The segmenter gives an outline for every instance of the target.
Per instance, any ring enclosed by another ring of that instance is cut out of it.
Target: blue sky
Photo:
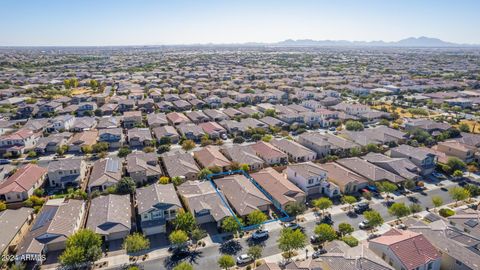
[[[6,46],[15,45],[145,45],[211,43],[274,42],[288,39],[377,40],[393,41],[412,36],[423,36],[434,37],[453,42],[480,44],[480,0],[319,0],[315,1],[299,0],[286,1],[280,0],[226,0],[220,1],[198,0],[194,1],[178,0],[34,0],[0,0],[0,45]]]

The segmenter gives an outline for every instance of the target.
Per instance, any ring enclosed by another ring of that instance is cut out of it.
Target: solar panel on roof
[[[478,221],[473,219],[468,219],[470,220],[467,220],[464,224],[472,228],[476,226],[477,224],[478,226]]]
[[[119,160],[117,159],[108,159],[107,162],[106,166],[106,170],[110,172],[117,172],[119,168]]]
[[[53,218],[56,212],[57,208],[53,207],[52,208],[44,209],[44,211],[42,211],[42,213],[37,219],[34,225],[31,230],[35,230],[43,226]]]

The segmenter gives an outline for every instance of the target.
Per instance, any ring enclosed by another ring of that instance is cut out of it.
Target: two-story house
[[[323,170],[320,166],[314,163],[310,162],[301,163],[288,165],[285,172],[288,180],[292,182],[302,190],[309,196],[315,194],[323,194],[329,197],[335,197],[340,195],[340,188],[336,185],[327,181],[327,171]]]
[[[81,184],[86,173],[87,168],[86,164],[82,159],[74,158],[68,159],[63,159],[50,162],[47,167],[48,171],[48,177],[50,186],[55,187],[59,187],[64,188],[72,186],[77,186]]]
[[[109,144],[109,148],[113,149],[120,148],[123,144],[125,139],[124,138],[123,129],[121,128],[110,128],[106,129],[100,129],[99,132],[99,137],[98,141],[101,142],[106,142]]]
[[[166,223],[175,219],[179,210],[183,208],[173,185],[173,184],[160,185],[156,183],[149,186],[143,187],[136,190],[137,205],[138,209],[138,214],[140,218],[140,227],[145,235],[152,235],[166,232]]]

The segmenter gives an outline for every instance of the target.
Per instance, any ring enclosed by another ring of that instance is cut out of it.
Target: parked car
[[[363,230],[370,229],[371,227],[368,221],[365,220],[359,223],[359,228]]]
[[[10,164],[12,162],[10,160],[6,159],[0,159],[0,165]]]
[[[313,244],[319,244],[321,242],[319,237],[315,235],[314,235],[310,237],[310,243]]]
[[[239,255],[236,259],[237,264],[242,264],[249,263],[253,261],[253,258],[251,257],[247,254],[243,254]]]
[[[295,230],[301,228],[299,224],[298,226],[298,224],[293,222],[288,222],[290,223],[284,223],[284,227],[287,228],[291,228],[289,229]]]
[[[444,174],[436,172],[433,172],[432,175],[433,176],[438,179],[445,179],[447,178]]]
[[[358,214],[362,214],[364,212],[370,209],[369,204],[368,202],[359,202],[361,203],[357,203],[354,207],[354,212]]]
[[[255,239],[260,239],[265,238],[269,236],[269,234],[267,230],[259,230],[255,231],[252,235],[252,238]]]
[[[312,258],[314,259],[318,258],[322,255],[327,253],[327,250],[326,250],[322,248],[320,249],[319,249],[312,254]]]
[[[378,234],[371,234],[366,238],[369,240],[380,237],[380,235]]]

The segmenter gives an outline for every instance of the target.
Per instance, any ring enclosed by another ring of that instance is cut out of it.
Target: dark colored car
[[[366,202],[361,202],[357,204],[354,207],[354,212],[358,214],[361,214],[366,211],[370,209],[369,204]]]
[[[319,249],[313,253],[312,256],[313,259],[319,258],[320,256],[327,253],[327,250],[323,249]]]

